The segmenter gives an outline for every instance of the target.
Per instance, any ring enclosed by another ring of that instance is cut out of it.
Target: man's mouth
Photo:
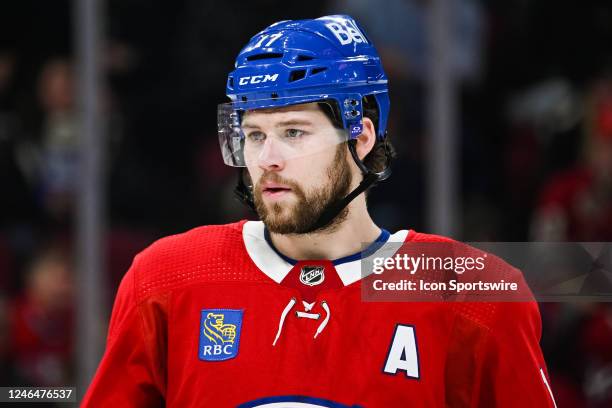
[[[271,197],[279,197],[287,193],[291,192],[291,188],[288,187],[283,185],[271,183],[268,183],[264,185],[262,189],[262,193],[266,196]]]

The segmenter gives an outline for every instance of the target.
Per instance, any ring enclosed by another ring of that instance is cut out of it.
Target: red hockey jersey
[[[361,295],[362,274],[358,255],[333,261],[291,262],[269,244],[262,222],[241,222],[231,225],[202,227],[160,240],[138,255],[121,283],[114,305],[105,353],[84,400],[83,407],[246,407],[291,408],[322,407],[555,407],[539,345],[541,322],[536,302],[465,303],[425,302],[362,302]],[[389,236],[382,234],[379,240],[404,243],[436,241],[439,237],[403,230]]]

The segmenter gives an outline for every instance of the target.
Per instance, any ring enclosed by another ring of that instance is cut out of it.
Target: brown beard
[[[309,232],[327,208],[336,202],[344,198],[349,193],[351,184],[351,173],[346,158],[347,149],[345,144],[339,144],[335,156],[326,173],[328,180],[327,184],[306,194],[300,186],[293,181],[285,179],[273,172],[264,173],[254,189],[254,201],[258,215],[270,232],[281,234],[303,234]],[[297,204],[284,204],[274,203],[269,209],[262,199],[262,184],[267,181],[287,185],[297,197]],[[348,207],[345,207],[331,222],[316,231],[334,231],[348,216]]]

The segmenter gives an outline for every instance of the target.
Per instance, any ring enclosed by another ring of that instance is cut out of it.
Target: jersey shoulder
[[[131,269],[133,274],[137,300],[156,293],[165,292],[189,285],[206,282],[253,281],[263,280],[262,274],[258,274],[247,253],[243,242],[242,229],[246,219],[235,223],[223,225],[211,225],[198,227],[183,233],[169,236],[159,239],[136,256]]]
[[[420,244],[425,250],[428,243],[432,243],[432,248],[431,253],[436,255],[443,254],[457,258],[461,257],[465,258],[470,257],[474,258],[481,257],[485,258],[485,268],[482,273],[486,273],[489,279],[496,278],[511,281],[522,279],[523,275],[521,271],[498,256],[485,250],[445,236],[411,231],[406,241]],[[481,277],[474,273],[473,277]]]
[[[515,320],[539,318],[539,312],[537,304],[520,270],[496,255],[470,245],[445,236],[411,231],[406,241],[421,244],[431,243],[435,246],[441,244],[445,249],[435,248],[431,251],[439,255],[441,251],[455,258],[484,257],[485,270],[471,276],[473,280],[517,282],[522,289],[514,295],[504,296],[502,300],[496,301],[455,301],[451,303],[450,308],[456,315],[459,321],[478,327],[485,331],[496,330],[499,325],[509,325],[508,319]]]
[[[439,235],[419,232],[413,230],[409,230],[409,234],[406,241],[417,242],[421,242],[425,243],[429,242],[436,243],[434,242],[449,243],[458,242],[451,238]]]

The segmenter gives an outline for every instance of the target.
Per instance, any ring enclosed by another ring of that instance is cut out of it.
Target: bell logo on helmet
[[[276,74],[271,74],[273,75],[268,74],[262,75],[246,76],[239,79],[239,85],[243,86],[249,84],[256,84],[268,82],[273,82],[277,80],[279,75],[278,73]]]
[[[334,35],[342,45],[352,44],[353,42],[358,43],[368,43],[365,36],[352,21],[345,20],[343,25],[337,22],[332,22],[324,24]]]

